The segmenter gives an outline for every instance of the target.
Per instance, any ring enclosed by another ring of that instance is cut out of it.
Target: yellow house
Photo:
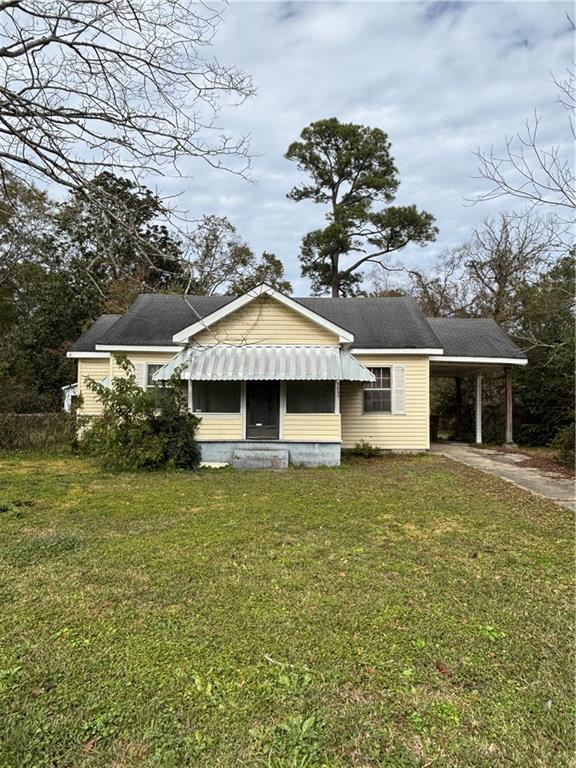
[[[177,369],[187,386],[189,410],[201,417],[198,436],[204,460],[241,463],[248,454],[310,465],[338,465],[341,450],[363,442],[392,451],[424,451],[429,449],[429,392],[431,375],[474,374],[477,381],[477,441],[481,442],[481,374],[498,366],[524,365],[525,357],[493,320],[428,320],[411,298],[291,298],[264,284],[238,297],[140,295],[124,315],[103,315],[73,346],[68,355],[78,359],[78,389],[82,415],[97,416],[102,406],[86,386],[87,378],[110,383],[120,373],[114,356],[123,352],[133,364],[136,378],[143,388],[170,378]],[[511,442],[511,391],[506,433]]]

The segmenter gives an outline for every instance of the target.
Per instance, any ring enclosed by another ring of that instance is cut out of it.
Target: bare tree
[[[510,329],[519,317],[518,295],[521,287],[535,280],[540,273],[550,266],[560,246],[558,239],[558,225],[556,219],[523,214],[502,214],[495,219],[487,219],[476,229],[472,238],[463,251],[463,261],[474,291],[474,310],[478,315],[492,317]]]
[[[479,161],[479,177],[489,182],[490,188],[476,198],[475,202],[490,200],[508,195],[525,201],[531,206],[551,206],[557,209],[568,211],[568,220],[573,224],[576,205],[576,181],[574,147],[576,139],[576,74],[573,68],[567,71],[565,79],[552,78],[558,90],[558,101],[568,113],[567,137],[564,144],[546,145],[541,142],[539,133],[542,120],[536,111],[531,119],[526,120],[523,132],[505,138],[505,151],[497,152],[493,147],[488,151],[478,150],[476,154]],[[574,30],[574,22],[568,17],[569,25]]]
[[[475,298],[475,294],[470,280],[465,278],[465,256],[467,249],[467,244],[443,252],[438,258],[433,268],[427,271],[413,269],[408,271],[408,285],[407,292],[417,300],[420,307],[427,316],[436,317],[451,317],[466,316],[472,314]]]
[[[224,101],[241,101],[253,93],[250,79],[240,71],[204,57],[220,20],[220,12],[190,0],[0,0],[0,172],[10,172],[78,189],[86,187],[88,180],[100,172],[165,173],[168,168],[179,173],[179,161],[184,157],[197,157],[218,168],[248,154],[246,140],[217,135],[216,116]]]
[[[415,297],[426,314],[436,316],[473,316],[492,317],[510,329],[514,328],[521,312],[519,296],[520,289],[549,267],[561,246],[558,239],[559,222],[553,217],[544,218],[531,214],[502,214],[495,219],[486,219],[468,242],[442,255],[432,272],[409,271],[410,293]]]

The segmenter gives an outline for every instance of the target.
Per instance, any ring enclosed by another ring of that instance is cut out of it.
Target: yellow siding
[[[178,351],[176,348],[173,353],[169,352],[164,353],[142,352],[133,352],[125,353],[131,363],[135,365],[144,363],[153,364],[164,364],[174,357],[174,356]],[[121,368],[119,367],[113,354],[111,356],[111,368],[112,376],[116,377],[122,374]]]
[[[383,413],[363,415],[363,388],[361,384],[343,382],[341,386],[342,444],[344,448],[350,448],[362,441],[368,442],[372,445],[391,450],[418,450],[429,449],[429,362],[426,356],[394,356],[356,355],[357,359],[368,367],[374,367],[400,364],[405,366],[406,376],[405,415],[396,415]]]
[[[78,371],[79,393],[82,399],[81,401],[82,405],[78,410],[79,414],[88,416],[99,415],[102,411],[102,405],[93,392],[89,390],[86,384],[86,379],[91,378],[98,382],[104,377],[109,376],[110,370],[110,360],[107,358],[80,358],[78,361]]]
[[[221,440],[239,440],[243,439],[243,414],[222,416],[203,414],[201,422],[196,435],[198,440],[216,441]]]
[[[340,418],[340,414],[284,414],[283,419],[283,439],[295,441],[318,441],[339,442],[341,438]]]
[[[270,297],[265,296],[256,299],[209,328],[198,333],[193,339],[200,344],[211,345],[218,343],[283,344],[310,345],[337,345],[339,337]]]

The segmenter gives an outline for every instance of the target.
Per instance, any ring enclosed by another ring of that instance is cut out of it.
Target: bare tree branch
[[[546,145],[541,142],[539,134],[542,119],[537,112],[525,122],[524,132],[505,138],[505,150],[499,153],[493,147],[488,151],[477,150],[476,155],[479,161],[478,178],[489,182],[489,189],[468,202],[477,202],[491,200],[505,196],[511,196],[525,201],[531,206],[547,206],[568,211],[568,222],[574,223],[576,204],[576,178],[574,149],[576,138],[576,75],[573,67],[568,70],[564,79],[552,78],[558,92],[558,100],[567,112],[568,122],[568,136],[563,144]],[[568,17],[569,26],[574,30],[574,22]]]
[[[78,189],[90,178],[105,170],[130,174],[180,172],[179,162],[186,157],[198,157],[212,166],[246,173],[248,152],[246,137],[235,139],[218,133],[217,116],[224,103],[239,103],[254,93],[250,79],[236,68],[223,66],[205,55],[220,21],[220,12],[205,4],[186,0],[11,0],[0,5],[0,167],[9,172]]]

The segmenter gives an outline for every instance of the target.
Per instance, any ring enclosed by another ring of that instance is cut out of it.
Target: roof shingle
[[[117,314],[103,314],[75,341],[71,348],[71,351],[94,351],[96,342],[98,344],[100,340],[118,320],[122,316]]]
[[[444,349],[444,355],[448,357],[505,358],[525,359],[525,354],[509,337],[493,319],[485,318],[428,318],[428,322],[435,333]]]
[[[444,355],[458,357],[515,358],[522,359],[526,356],[512,341],[493,319],[426,318],[412,297],[305,298],[294,299],[308,309],[354,334],[353,349],[444,349]],[[194,296],[145,294],[138,297],[123,315],[103,315],[73,344],[72,351],[94,351],[96,344],[115,346],[156,346],[179,347],[172,340],[173,335],[224,306],[235,298],[231,296]]]

